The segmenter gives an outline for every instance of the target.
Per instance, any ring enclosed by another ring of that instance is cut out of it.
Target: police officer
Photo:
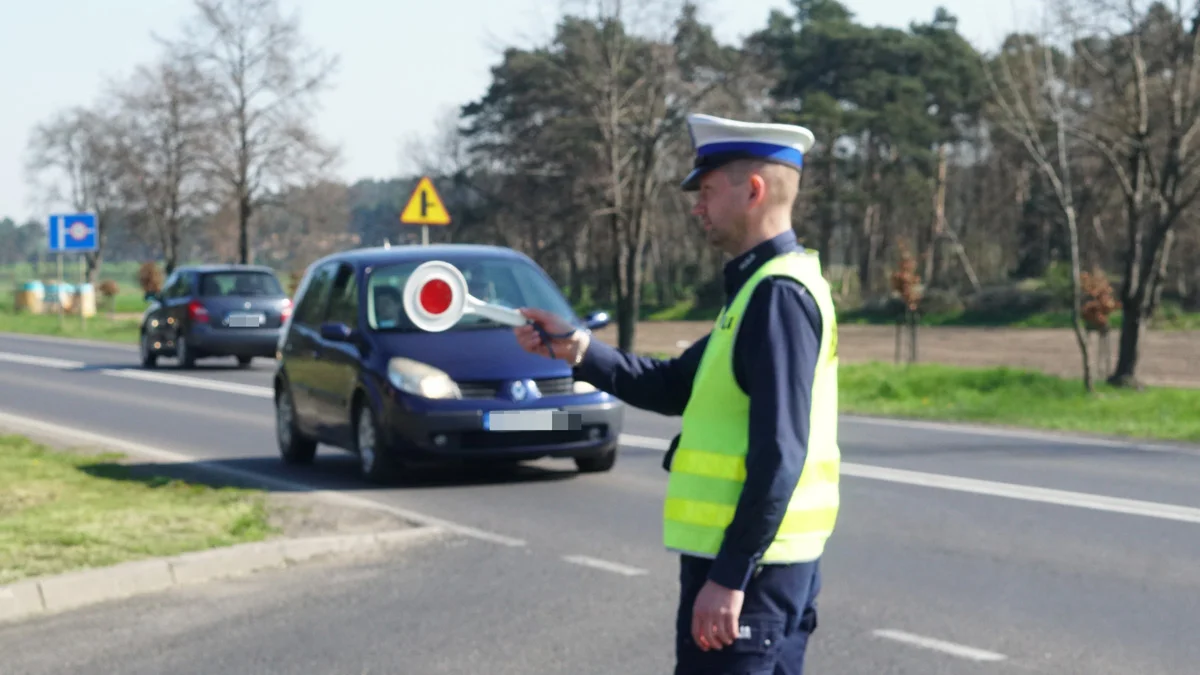
[[[670,470],[663,517],[665,547],[680,554],[680,598],[676,628],[676,674],[754,674],[797,675],[802,673],[808,639],[817,626],[816,600],[820,587],[819,562],[838,515],[840,454],[837,439],[837,359],[835,318],[831,295],[815,254],[798,246],[790,220],[804,154],[815,141],[809,130],[791,125],[750,123],[693,114],[687,119],[697,158],[681,188],[698,193],[695,208],[709,243],[731,256],[723,271],[727,300],[710,333],[674,359],[660,360],[632,355],[595,340],[553,315],[534,309],[521,310],[549,334],[554,355],[573,364],[576,376],[640,409],[682,417],[681,431],[665,464]],[[543,335],[528,325],[515,330],[519,343],[530,352],[549,355]]]

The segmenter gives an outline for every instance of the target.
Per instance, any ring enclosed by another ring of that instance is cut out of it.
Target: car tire
[[[372,409],[368,403],[364,402],[356,407],[354,417],[353,452],[359,459],[359,470],[363,478],[374,483],[387,483],[395,478],[397,471],[397,463],[390,453],[379,447],[379,427]]]
[[[578,457],[574,459],[577,468],[580,473],[592,473],[607,472],[611,470],[615,465],[618,453],[617,445],[614,443],[612,446],[600,455],[584,457]]]
[[[276,428],[277,443],[282,460],[287,464],[300,465],[307,465],[313,462],[317,448],[317,442],[313,439],[306,437],[299,431],[295,416],[295,408],[289,386],[283,384],[275,398]]]
[[[154,368],[157,364],[157,356],[154,352],[150,344],[151,340],[150,334],[143,329],[141,336],[139,347],[141,365],[145,368]]]
[[[176,355],[179,367],[183,369],[192,369],[195,365],[195,356],[191,348],[187,343],[185,336],[179,335],[176,340]]]

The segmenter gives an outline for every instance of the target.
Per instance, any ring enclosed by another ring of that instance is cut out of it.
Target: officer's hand
[[[738,634],[738,622],[744,599],[744,592],[726,588],[710,580],[705,584],[697,596],[692,610],[692,636],[701,650],[720,649],[733,644]]]
[[[579,361],[591,340],[586,331],[575,331],[570,337],[552,339],[551,344],[555,357],[573,364]],[[536,308],[521,308],[519,311],[530,320],[540,325],[548,334],[565,334],[573,331],[574,327],[556,315]],[[531,324],[514,328],[514,333],[520,346],[528,352],[549,357],[549,352],[538,331]]]

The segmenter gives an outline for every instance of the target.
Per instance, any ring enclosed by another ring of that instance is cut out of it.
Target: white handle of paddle
[[[516,327],[524,326],[529,322],[527,318],[517,310],[481,301],[471,296],[467,297],[466,311],[505,325]]]

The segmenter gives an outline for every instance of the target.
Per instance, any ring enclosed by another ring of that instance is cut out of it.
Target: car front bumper
[[[594,457],[608,452],[617,445],[624,419],[624,406],[618,401],[544,406],[561,410],[577,417],[577,428],[561,430],[527,431],[497,431],[484,429],[484,409],[433,411],[411,411],[392,401],[385,412],[383,433],[388,437],[388,447],[406,459],[422,461],[485,459],[530,460],[546,457],[561,458]]]

